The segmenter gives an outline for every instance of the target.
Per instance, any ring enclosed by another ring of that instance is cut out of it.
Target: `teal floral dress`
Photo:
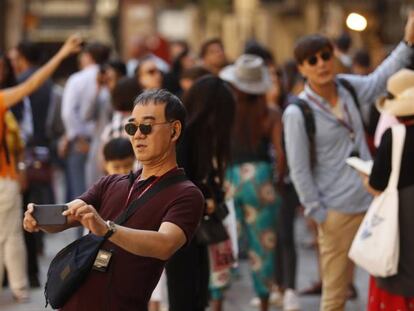
[[[265,298],[269,296],[270,289],[273,282],[274,270],[275,247],[277,242],[276,233],[276,229],[278,210],[281,205],[281,199],[275,191],[275,185],[273,177],[273,167],[271,161],[256,161],[252,162],[246,162],[229,166],[226,172],[226,181],[225,186],[227,199],[233,198],[237,217],[239,238],[241,234],[246,234],[248,245],[248,253],[254,289],[257,295],[261,298]]]

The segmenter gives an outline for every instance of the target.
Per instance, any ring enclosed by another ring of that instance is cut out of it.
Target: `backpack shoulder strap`
[[[354,87],[352,85],[349,81],[344,78],[338,78],[339,83],[350,93],[356,106],[358,109],[359,112],[360,110],[360,105],[357,94]]]
[[[316,126],[315,121],[314,114],[308,103],[304,100],[299,98],[297,98],[291,103],[294,105],[298,107],[301,111],[303,115],[305,124],[305,128],[308,138],[309,142],[310,154],[310,164],[312,168],[313,168],[316,162],[316,151],[315,142]]]

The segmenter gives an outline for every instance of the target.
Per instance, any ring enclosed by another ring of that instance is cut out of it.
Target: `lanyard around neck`
[[[345,103],[343,104],[346,115],[349,122],[345,120],[334,115],[332,111],[331,110],[327,108],[314,97],[310,94],[306,93],[307,98],[310,100],[321,109],[328,114],[340,125],[347,129],[349,133],[350,138],[354,143],[355,137],[355,133],[351,116],[347,106]]]
[[[164,174],[155,178],[149,185],[145,187],[145,189],[141,192],[137,198],[138,200],[142,196],[155,184],[165,175],[169,173],[178,169],[179,168],[175,167],[174,168],[170,170]],[[138,175],[136,179],[132,185],[129,192],[128,196],[125,203],[125,208],[127,207],[131,198],[132,193],[135,187],[138,183],[141,175]]]

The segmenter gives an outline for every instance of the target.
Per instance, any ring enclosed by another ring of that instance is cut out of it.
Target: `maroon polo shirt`
[[[92,270],[86,280],[61,310],[70,311],[134,310],[141,311],[147,310],[147,304],[153,291],[157,284],[165,264],[164,261],[154,258],[138,256],[124,250],[110,241],[106,241],[102,249],[114,251],[108,272],[101,272]],[[181,228],[187,237],[187,243],[192,238],[202,216],[204,205],[204,198],[200,191],[191,181],[183,181],[170,186],[158,193],[137,209],[134,215],[129,218],[123,226],[136,229],[158,231],[162,222],[172,222]],[[104,220],[113,220],[125,210],[127,197],[131,186],[131,182],[127,175],[112,175],[103,178],[79,198],[95,207]],[[134,184],[134,189],[131,196],[131,200],[137,199],[140,194],[155,178],[150,178]],[[174,169],[163,176],[183,173],[182,169]]]

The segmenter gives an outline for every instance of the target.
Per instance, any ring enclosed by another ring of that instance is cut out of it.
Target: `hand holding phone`
[[[67,217],[61,214],[68,209],[68,206],[64,204],[53,204],[45,205],[33,204],[33,211],[32,216],[36,221],[38,226],[47,225],[63,225],[67,223]]]

